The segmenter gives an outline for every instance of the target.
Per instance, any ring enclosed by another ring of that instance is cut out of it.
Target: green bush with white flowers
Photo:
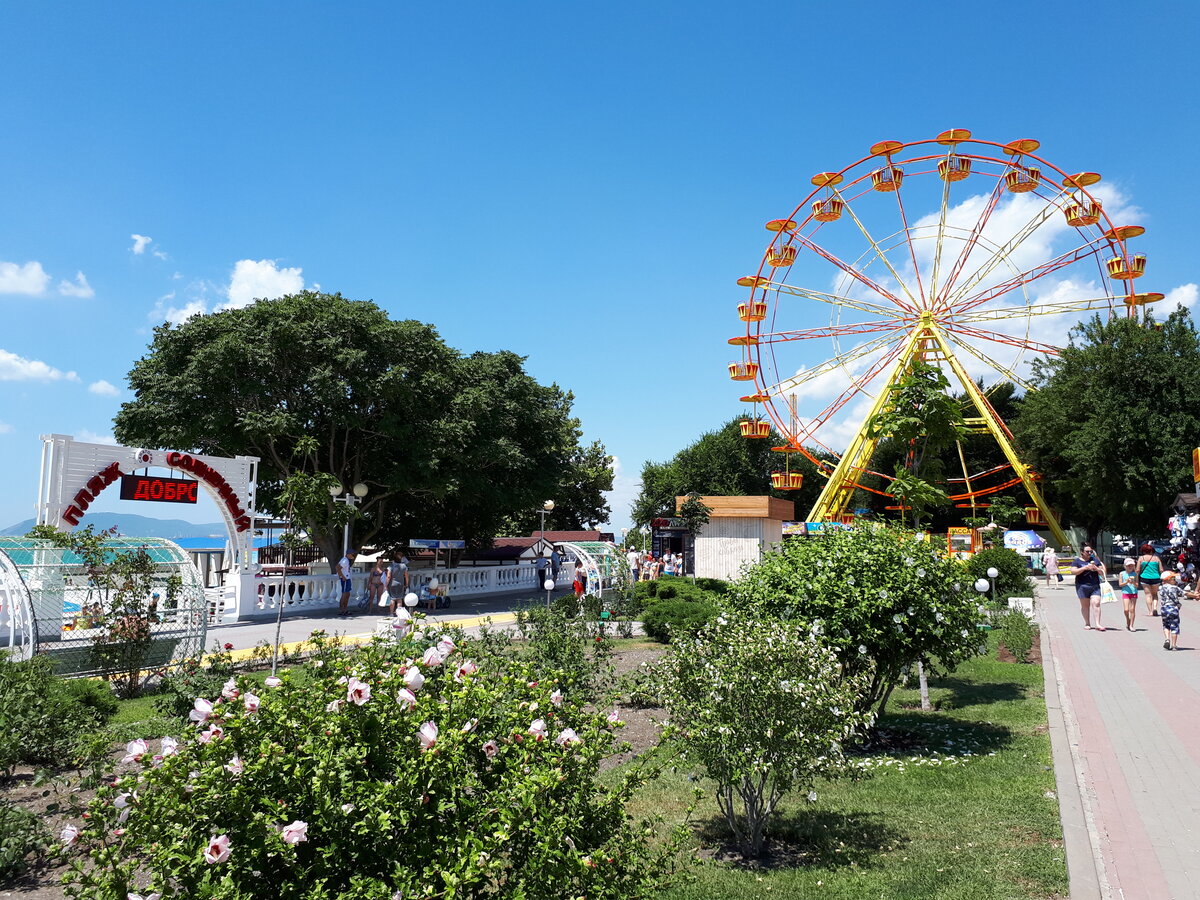
[[[768,552],[730,588],[728,607],[759,617],[798,623],[833,647],[849,674],[868,673],[870,679],[859,703],[860,708],[882,710],[891,691],[907,671],[921,661],[929,671],[950,670],[979,651],[985,640],[978,628],[983,620],[983,608],[962,563],[941,553],[941,548],[908,532],[878,525],[864,525],[787,542],[777,551]]]

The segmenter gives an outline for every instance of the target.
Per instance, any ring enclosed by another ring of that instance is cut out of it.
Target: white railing
[[[253,596],[242,598],[239,613],[241,617],[276,611],[281,601],[285,602],[284,615],[304,615],[312,610],[336,607],[341,596],[340,579],[334,574],[270,576],[253,579]],[[538,570],[533,564],[522,564],[515,566],[463,567],[452,569],[410,571],[410,589],[415,591],[435,577],[448,591],[452,598],[478,597],[493,594],[528,590],[532,598],[543,590]],[[363,600],[367,589],[367,573],[352,573],[351,606],[356,608]],[[557,587],[571,586],[573,578],[573,565],[565,565],[560,568]],[[227,622],[231,620],[227,605],[224,618]]]

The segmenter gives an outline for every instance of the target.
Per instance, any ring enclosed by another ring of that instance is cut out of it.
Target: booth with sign
[[[960,559],[967,559],[976,551],[975,543],[976,533],[973,528],[965,526],[954,526],[947,529],[947,551],[949,556]]]

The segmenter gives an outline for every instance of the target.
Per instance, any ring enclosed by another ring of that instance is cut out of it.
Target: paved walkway
[[[1117,900],[1200,900],[1200,602],[1185,602],[1178,652],[1164,651],[1160,620],[1147,615],[1142,595],[1134,634],[1126,631],[1120,602],[1102,605],[1105,632],[1085,630],[1070,577],[1060,586],[1038,588],[1050,721],[1073,900],[1096,897]]]
[[[283,645],[304,641],[316,628],[348,639],[367,638],[374,632],[377,622],[386,617],[387,610],[362,610],[352,603],[353,616],[339,619],[335,608],[304,611],[304,615],[288,615],[286,611],[280,627],[280,640]],[[513,609],[532,602],[528,590],[475,598],[456,598],[450,608],[425,613],[431,622],[442,622],[468,628],[476,627],[488,619],[498,626],[514,622]],[[247,651],[262,641],[274,642],[276,624],[273,610],[261,615],[243,619],[236,623],[208,627],[205,650],[231,642],[237,655],[248,655]],[[570,593],[569,589],[557,589],[552,596]],[[546,597],[543,591],[536,600],[543,603]]]

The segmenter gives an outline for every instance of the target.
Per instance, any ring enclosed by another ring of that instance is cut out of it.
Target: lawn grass
[[[711,784],[698,780],[708,796],[697,810],[697,845],[702,861],[687,880],[662,895],[669,900],[711,900],[765,896],[784,898],[874,898],[928,900],[1066,897],[1067,880],[1057,799],[1045,795],[1054,789],[1040,666],[998,662],[993,634],[988,655],[971,660],[949,676],[930,683],[935,712],[920,713],[916,690],[897,690],[880,725],[885,734],[907,739],[903,750],[872,751],[868,778],[816,785],[817,801],[800,794],[785,798],[774,826],[771,852],[757,868],[710,860],[724,842],[725,827],[711,798]],[[680,821],[694,786],[694,774],[683,770],[665,776],[638,796],[634,814],[662,813],[669,821]]]

